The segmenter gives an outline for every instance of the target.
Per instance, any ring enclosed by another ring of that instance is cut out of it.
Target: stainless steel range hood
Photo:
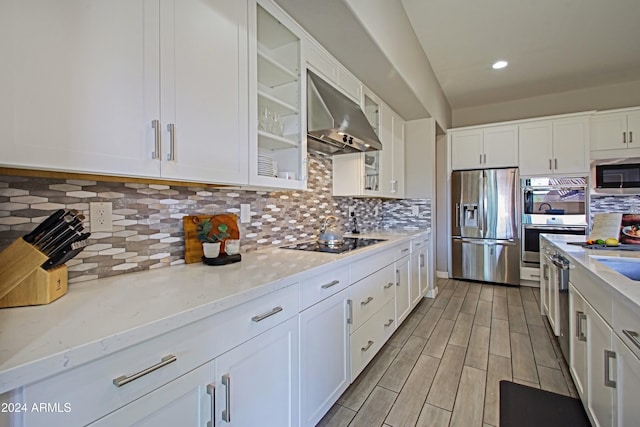
[[[307,82],[307,147],[330,154],[342,154],[365,151],[382,150],[382,144],[359,106],[311,71],[308,71]]]

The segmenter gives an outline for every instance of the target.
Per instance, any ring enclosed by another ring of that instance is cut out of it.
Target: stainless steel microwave
[[[613,189],[636,188],[640,188],[640,162],[638,163],[628,163],[600,164],[595,166],[595,187],[598,189]]]

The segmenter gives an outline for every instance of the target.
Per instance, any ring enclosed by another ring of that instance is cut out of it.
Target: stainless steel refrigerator
[[[520,214],[518,206],[519,180],[517,168],[459,171],[452,172],[451,181],[451,209],[452,215],[451,228],[451,265],[453,278],[465,279],[515,285],[520,285],[520,244],[519,240]]]

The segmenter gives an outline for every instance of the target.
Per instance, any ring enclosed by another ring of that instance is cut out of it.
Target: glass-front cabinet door
[[[250,133],[250,156],[249,181],[252,185],[276,188],[305,188],[307,179],[306,137],[306,106],[305,73],[301,58],[301,37],[295,24],[275,6],[271,3],[258,1],[251,6],[249,15],[250,29],[254,31],[254,36],[250,38],[250,54],[256,59],[250,61],[250,109],[249,113]]]
[[[363,169],[364,173],[364,194],[375,195],[380,192],[380,151],[370,151],[361,154],[364,165]],[[375,133],[379,138],[380,132],[380,103],[369,91],[363,91],[362,103],[361,107],[365,114]]]

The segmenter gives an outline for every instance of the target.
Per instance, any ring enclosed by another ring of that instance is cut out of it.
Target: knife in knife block
[[[30,274],[7,294],[0,299],[0,308],[15,307],[47,304],[63,296],[68,291],[68,272],[66,264],[50,270],[45,270],[39,267]]]
[[[44,262],[48,260],[48,257],[30,244],[19,238],[1,252],[0,253],[0,299],[5,296],[41,266]]]

